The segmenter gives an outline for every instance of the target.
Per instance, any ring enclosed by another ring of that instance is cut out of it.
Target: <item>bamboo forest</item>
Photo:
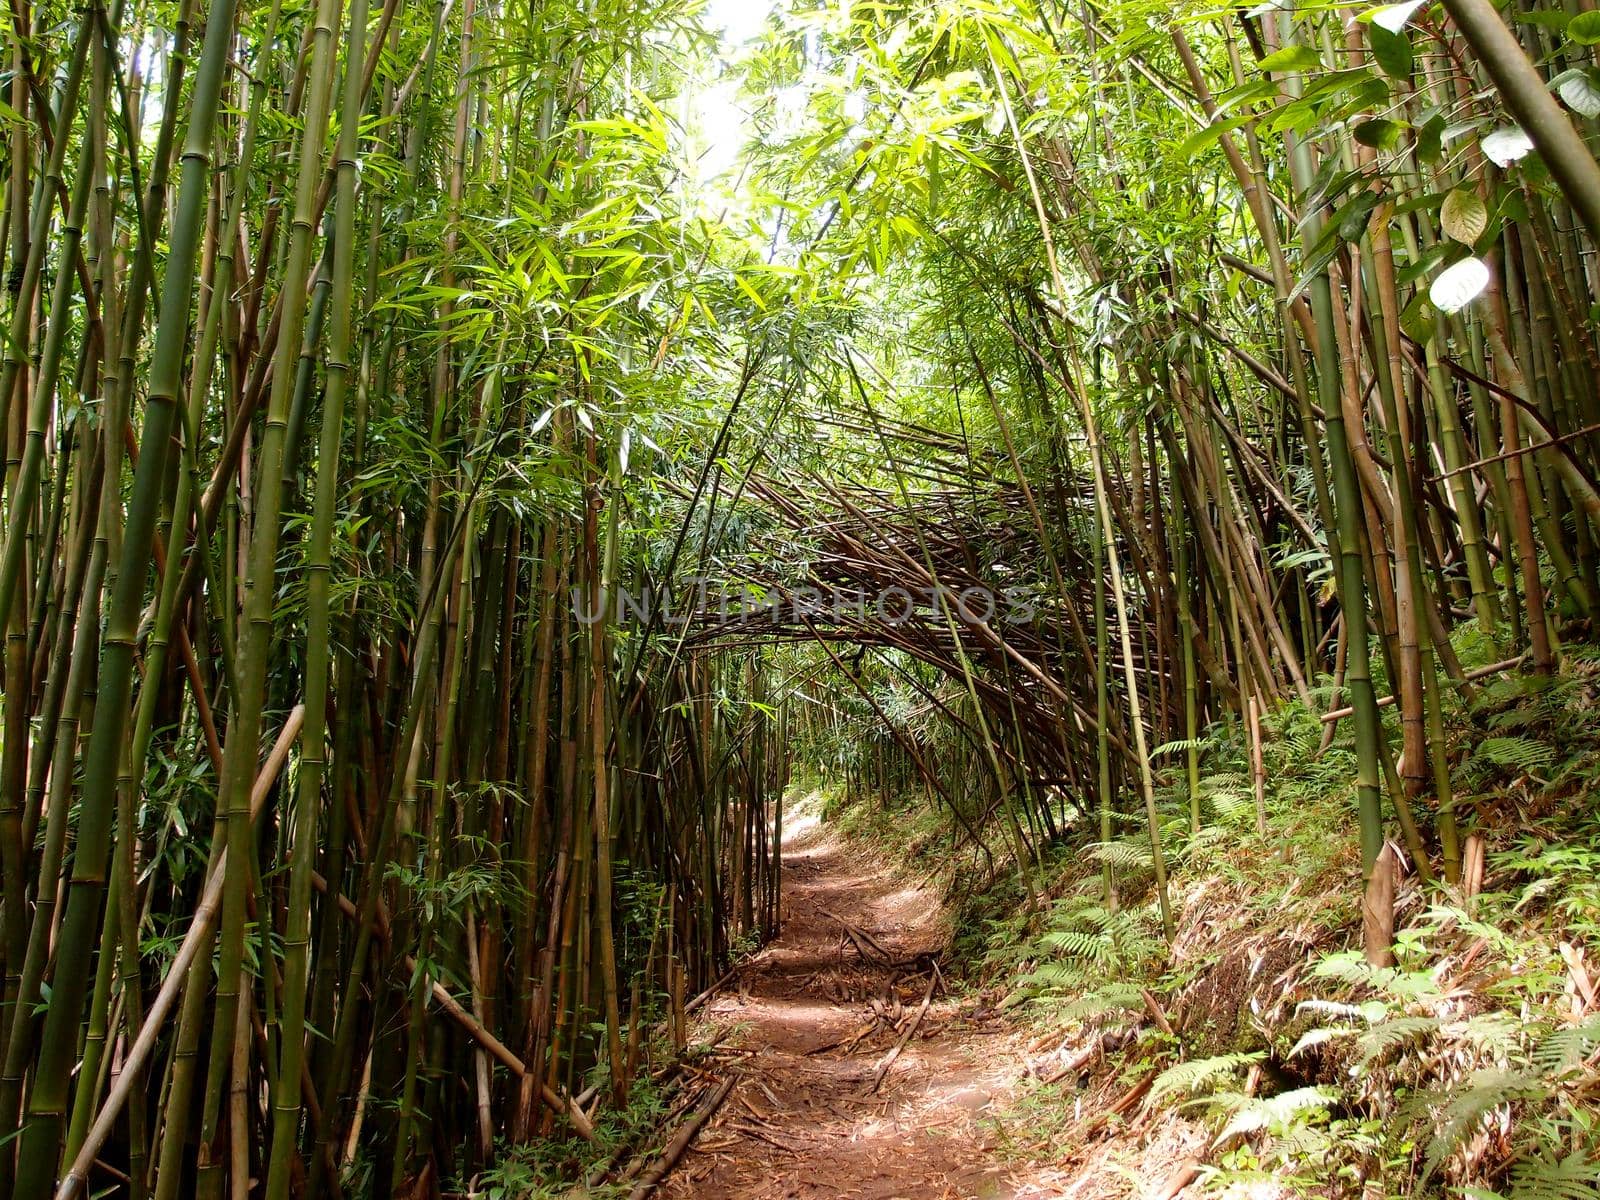
[[[1591,1200],[1600,1187],[1600,8],[1584,0],[186,0],[8,0],[0,72],[0,620],[0,1200],[531,1200],[547,1197]]]

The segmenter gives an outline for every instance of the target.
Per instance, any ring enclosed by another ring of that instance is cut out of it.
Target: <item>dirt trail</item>
[[[898,968],[867,960],[845,937],[840,919],[868,934],[897,961],[937,952],[945,940],[937,897],[865,862],[812,821],[792,829],[784,857],[784,919],[781,932],[702,1013],[694,1041],[724,1035],[723,1046],[738,1047],[738,1086],[664,1186],[664,1194],[682,1199],[852,1197],[874,1200],[973,1197],[995,1200],[1054,1193],[1016,1179],[999,1154],[995,1126],[984,1119],[1015,1085],[1025,1055],[1004,1022],[939,995],[874,1092],[873,1076],[923,1002],[929,976],[916,965]],[[856,1044],[850,1042],[874,1016],[874,999],[888,1015]]]

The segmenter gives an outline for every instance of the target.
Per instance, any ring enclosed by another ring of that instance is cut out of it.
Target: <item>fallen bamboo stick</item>
[[[1491,664],[1464,672],[1464,678],[1469,682],[1508,670],[1522,663],[1527,656],[1523,654],[1516,657]],[[1353,705],[1337,709],[1331,710],[1320,717],[1321,722],[1328,723],[1353,715],[1355,711]],[[1381,708],[1391,706],[1395,703],[1395,695],[1377,698],[1376,707]]]
[[[520,1058],[468,1013],[438,980],[433,980],[431,988],[433,997],[439,1004],[462,1028],[491,1054],[520,1078],[528,1074],[527,1068]],[[576,1101],[570,1096],[564,1098],[547,1084],[540,1084],[540,1093],[544,1103],[558,1113],[565,1115],[582,1138],[592,1142],[595,1137],[593,1125]],[[415,959],[407,955],[407,970],[416,971]]]
[[[878,1090],[892,1065],[897,1059],[905,1046],[915,1034],[930,1008],[932,999],[940,978],[938,972],[935,970],[930,972],[929,982],[923,998],[916,1014],[894,1046],[876,1068],[871,1085],[863,1091],[863,1095],[872,1095]]]
[[[699,1131],[720,1107],[738,1081],[731,1076],[719,1085],[673,1137],[654,1166],[647,1172],[629,1194],[629,1200],[644,1200],[675,1166]]]
[[[1172,1200],[1199,1175],[1202,1161],[1196,1157],[1190,1157],[1178,1166],[1155,1192],[1150,1194],[1149,1200]]]
[[[213,932],[219,917],[228,856],[225,846],[217,857],[188,930],[134,1040],[125,1053],[119,1076],[96,1116],[72,1164],[61,1179],[55,1194],[56,1200],[71,1200],[87,1185],[88,1173],[113,1129],[151,1053],[164,1022],[179,998],[191,964]],[[259,815],[304,721],[304,705],[296,705],[290,712],[269,755],[257,775],[250,797],[250,813],[252,821]]]

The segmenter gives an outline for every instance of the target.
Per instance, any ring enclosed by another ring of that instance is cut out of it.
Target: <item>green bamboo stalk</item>
[[[223,72],[232,38],[234,0],[213,0],[190,102],[190,117],[175,212],[168,236],[168,260],[149,371],[141,456],[135,475],[101,656],[97,716],[86,756],[74,864],[61,930],[61,944],[74,949],[59,959],[19,1150],[18,1190],[25,1195],[43,1195],[55,1173],[90,956],[99,929],[120,753],[127,725],[135,642],[160,503],[188,332],[188,320],[209,179],[211,142]]]

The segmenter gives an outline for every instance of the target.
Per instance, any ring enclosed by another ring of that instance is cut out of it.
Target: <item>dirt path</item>
[[[1023,1057],[1005,1023],[958,1005],[940,993],[875,1091],[874,1073],[922,1004],[929,975],[866,960],[844,936],[840,919],[865,932],[899,961],[941,950],[945,938],[937,898],[868,863],[812,822],[793,829],[784,857],[784,921],[780,935],[703,1012],[694,1040],[724,1035],[724,1045],[738,1048],[739,1085],[665,1185],[664,1193],[682,1200],[709,1198],[851,1197],[872,1200],[977,1197],[993,1200],[1048,1194],[1013,1177],[998,1153],[996,1127],[984,1119],[1015,1085]],[[875,1018],[875,1000],[886,1014],[858,1042],[850,1042]]]

